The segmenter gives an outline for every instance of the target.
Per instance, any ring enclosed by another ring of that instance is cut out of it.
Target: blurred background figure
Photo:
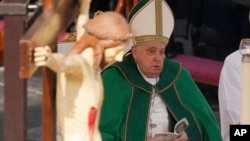
[[[224,61],[225,57],[234,51],[238,49],[239,42],[243,38],[250,37],[250,24],[248,21],[248,16],[250,8],[249,0],[193,0],[189,1],[181,0],[165,0],[168,1],[172,9],[175,16],[176,23],[173,35],[170,46],[166,53],[168,54],[179,53],[190,54],[206,58],[217,60]]]
[[[229,134],[230,124],[240,124],[240,111],[241,91],[241,76],[240,78],[241,70],[241,58],[242,56],[238,50],[237,50],[231,54],[227,56],[224,62],[224,65],[221,72],[219,84],[218,97],[219,101],[220,117],[221,135],[222,134],[223,141],[229,141],[230,133]]]

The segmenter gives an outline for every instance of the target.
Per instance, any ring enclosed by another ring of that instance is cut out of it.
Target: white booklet
[[[182,119],[176,123],[175,127],[174,128],[174,132],[164,132],[158,133],[153,135],[153,138],[158,139],[162,141],[169,141],[181,135],[189,125],[189,123],[187,119],[185,118]]]

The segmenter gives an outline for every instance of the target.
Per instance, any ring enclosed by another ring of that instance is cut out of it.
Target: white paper
[[[169,141],[173,139],[174,139],[182,134],[189,125],[189,124],[186,118],[184,118],[182,119],[176,123],[175,127],[174,128],[174,132],[164,132],[158,133],[153,135],[153,138],[158,139],[164,141]]]

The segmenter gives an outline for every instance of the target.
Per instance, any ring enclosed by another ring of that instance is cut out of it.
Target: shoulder
[[[238,79],[240,78],[241,62],[241,54],[238,52],[240,51],[236,51],[232,53],[226,57],[222,68],[220,77],[220,81],[225,81],[222,79],[236,79],[234,78]],[[229,80],[228,82],[230,82]]]
[[[223,67],[229,67],[234,68],[240,70],[241,60],[241,55],[239,51],[238,50],[230,54],[225,58],[224,65]]]
[[[179,76],[177,77],[184,75],[190,76],[190,75],[189,71],[185,68],[183,66],[181,63],[174,60],[169,59],[166,59],[165,63],[164,61],[164,69],[163,67],[164,72],[168,75],[170,75]]]
[[[124,74],[121,72],[123,72],[120,67],[118,67],[121,62],[116,62],[112,64],[105,68],[101,73],[102,78],[104,83],[109,83],[117,81],[117,82],[124,81]]]
[[[116,68],[113,64],[111,65],[110,65],[104,69],[103,69],[101,73],[102,77],[104,77],[112,75],[118,75],[119,73],[117,66]]]

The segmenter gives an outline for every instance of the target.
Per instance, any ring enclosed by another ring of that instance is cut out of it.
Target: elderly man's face
[[[148,77],[153,78],[159,76],[161,72],[163,67],[163,63],[165,56],[165,45],[157,43],[153,43],[149,44],[144,44],[136,46],[133,46],[131,51],[136,62],[139,66],[143,74],[147,76]]]

